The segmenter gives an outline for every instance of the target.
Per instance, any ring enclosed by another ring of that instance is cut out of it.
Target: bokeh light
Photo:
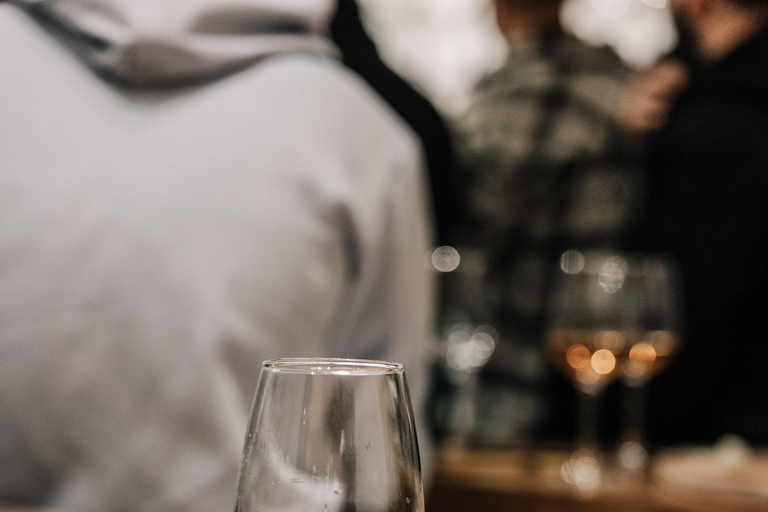
[[[628,263],[622,258],[617,256],[609,258],[601,267],[598,277],[598,282],[602,289],[609,293],[614,293],[621,289],[628,272]]]
[[[594,371],[601,375],[606,375],[612,372],[616,365],[616,359],[614,355],[611,351],[604,349],[599,349],[591,356],[591,364]]]
[[[647,363],[653,363],[656,358],[656,352],[654,348],[651,344],[645,342],[641,342],[636,344],[630,349],[629,358],[631,361]]]
[[[647,338],[648,343],[654,348],[656,355],[661,356],[668,356],[674,352],[678,344],[677,337],[672,332],[664,330],[658,330],[648,333]]]
[[[615,354],[621,352],[626,344],[626,340],[623,334],[618,331],[611,330],[609,331],[600,331],[595,336],[595,346],[599,349],[605,349]]]
[[[584,255],[580,252],[575,250],[570,250],[562,253],[560,260],[560,268],[566,273],[574,275],[579,273],[584,269],[585,263]]]
[[[590,367],[591,354],[590,350],[586,346],[579,344],[570,347],[566,354],[566,359],[569,365],[574,369],[578,371],[582,371]]]
[[[432,264],[435,269],[441,272],[451,272],[457,269],[461,260],[459,253],[455,248],[448,246],[441,246],[434,250],[431,257]]]

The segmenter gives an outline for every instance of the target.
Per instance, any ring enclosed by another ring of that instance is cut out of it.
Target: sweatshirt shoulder
[[[367,131],[378,136],[385,136],[393,142],[407,146],[417,146],[416,137],[406,123],[400,117],[363,79],[334,59],[302,55],[273,58],[260,65],[260,69],[254,70],[278,88],[280,96],[288,95],[296,109],[301,109],[308,115],[316,113],[324,117],[325,121],[340,129],[345,122],[351,129]]]

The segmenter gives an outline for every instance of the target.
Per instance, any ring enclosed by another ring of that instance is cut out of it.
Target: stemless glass
[[[424,512],[423,493],[416,434],[403,365],[376,361],[308,358],[271,360],[263,363],[246,439],[238,488],[236,512]]]

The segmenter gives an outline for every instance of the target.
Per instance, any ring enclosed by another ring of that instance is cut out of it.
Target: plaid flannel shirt
[[[504,66],[478,83],[471,106],[455,126],[461,173],[458,187],[465,221],[453,232],[455,243],[479,248],[487,264],[486,289],[491,298],[488,318],[500,332],[501,340],[485,372],[527,386],[541,387],[548,372],[542,349],[544,309],[548,278],[560,254],[568,248],[616,248],[636,217],[642,197],[642,178],[634,151],[615,123],[616,103],[631,73],[608,48],[593,48],[565,35],[514,48]]]

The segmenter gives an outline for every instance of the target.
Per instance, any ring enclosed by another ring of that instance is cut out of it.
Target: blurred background
[[[768,293],[768,148],[768,3],[764,0],[343,0],[245,1],[242,10],[203,0],[193,4],[94,0],[14,1],[1,5],[0,66],[9,69],[0,89],[0,163],[17,172],[0,174],[4,233],[14,257],[3,262],[0,319],[0,439],[0,511],[4,503],[78,510],[153,510],[173,498],[182,512],[226,509],[239,465],[242,431],[261,359],[310,356],[398,360],[407,364],[421,446],[428,511],[749,512],[768,509]],[[131,432],[145,415],[151,443],[139,454]],[[60,99],[47,84],[68,81]],[[99,309],[112,298],[116,321]],[[64,321],[40,335],[39,326],[52,319]],[[108,474],[117,491],[109,491],[100,478]],[[197,451],[203,454],[192,467],[185,457]],[[112,457],[118,441],[125,456]],[[124,365],[123,349],[136,360]]]
[[[448,116],[458,115],[467,108],[471,90],[482,76],[497,68],[504,62],[507,52],[507,43],[496,28],[492,2],[472,0],[360,0],[361,13],[366,27],[376,44],[383,59],[431,100],[439,110]],[[675,46],[677,38],[667,0],[567,0],[563,7],[563,25],[567,31],[596,46],[609,45],[632,67],[641,68],[649,66]]]

